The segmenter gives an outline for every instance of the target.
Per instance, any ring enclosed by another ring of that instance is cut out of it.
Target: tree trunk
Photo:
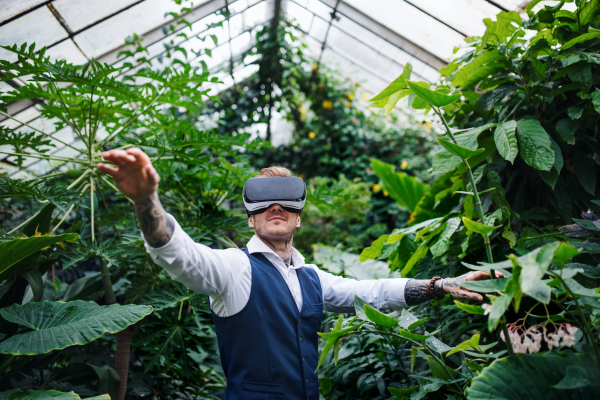
[[[114,367],[120,378],[120,384],[117,393],[116,400],[124,400],[126,392],[127,386],[129,364],[131,341],[132,334],[134,327],[130,326],[124,330],[116,334],[117,340],[115,358]]]

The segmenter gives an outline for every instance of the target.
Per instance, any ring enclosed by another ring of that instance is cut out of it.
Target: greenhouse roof
[[[215,31],[219,40],[210,63],[213,68],[252,47],[252,31],[270,22],[278,9],[295,19],[306,36],[311,51],[326,62],[335,64],[342,73],[355,73],[357,78],[376,90],[397,76],[407,62],[413,64],[414,72],[426,81],[436,81],[440,74],[436,72],[452,58],[454,48],[462,43],[465,36],[481,34],[484,29],[483,18],[492,18],[501,10],[521,10],[528,1],[518,0],[316,0],[201,0],[193,2],[193,11],[184,17],[193,24],[196,34],[205,31],[208,23],[224,20],[223,16],[214,13],[226,7],[232,12],[230,25]],[[165,51],[163,43],[170,39],[163,34],[162,27],[171,24],[173,17],[168,14],[181,8],[171,0],[0,0],[0,44],[6,45],[26,42],[48,47],[50,56],[82,64],[93,58],[112,64],[118,62],[118,52],[123,49],[124,39],[134,33],[146,37],[145,42],[154,57]],[[15,56],[0,48],[0,57],[11,59]],[[235,73],[241,76],[251,73],[240,68]]]
[[[253,57],[245,55],[253,47],[257,30],[277,20],[273,18],[284,13],[295,20],[305,37],[309,52],[332,69],[363,84],[363,90],[376,93],[398,76],[408,61],[413,65],[413,73],[422,80],[434,82],[439,78],[438,70],[453,58],[455,47],[463,44],[466,36],[483,34],[484,29],[483,18],[492,18],[501,11],[514,10],[521,12],[527,1],[518,0],[282,0],[197,0],[183,17],[192,24],[190,38],[214,36],[218,39],[215,45],[211,39],[203,41],[202,47],[211,49],[211,57],[200,57],[223,83],[214,84],[217,93],[258,70]],[[197,43],[176,35],[187,26],[172,20],[182,7],[171,0],[0,0],[0,46],[35,42],[37,48],[48,47],[47,54],[55,59],[64,58],[75,64],[85,64],[92,58],[117,66],[125,58],[118,53],[125,49],[125,39],[136,33],[143,37],[153,63],[159,63],[171,40],[190,51],[197,47]],[[9,114],[19,116],[19,120],[50,128],[50,121],[41,121],[39,112],[30,100],[9,105]],[[0,92],[22,84],[16,81],[0,82]],[[13,53],[0,48],[0,59],[17,60]],[[191,56],[190,63],[199,64],[200,58]],[[222,67],[236,65],[231,74]],[[221,11],[230,10],[229,22]],[[175,33],[167,29],[172,23],[176,28]],[[554,2],[542,1],[536,8]],[[223,27],[213,25],[222,21]],[[4,121],[13,128],[13,122]]]

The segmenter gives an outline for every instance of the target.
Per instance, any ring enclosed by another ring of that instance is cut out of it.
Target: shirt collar
[[[258,237],[255,234],[249,241],[246,246],[250,254],[255,253],[269,253],[273,254],[278,257],[280,257],[273,250]],[[291,252],[292,260],[292,265],[295,265],[292,268],[296,269],[304,266],[305,259],[298,250],[293,247]]]

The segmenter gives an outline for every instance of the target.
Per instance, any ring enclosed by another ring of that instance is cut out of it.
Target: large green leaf
[[[417,178],[401,172],[396,172],[394,166],[375,159],[371,159],[371,167],[381,181],[383,186],[389,193],[392,198],[401,206],[413,212],[417,204],[427,191],[430,186],[422,182]]]
[[[433,91],[416,83],[417,82],[406,81],[406,83],[416,96],[428,104],[432,106],[439,107],[443,107],[453,103],[460,99],[461,95],[460,94],[448,95],[435,91]]]
[[[498,150],[501,156],[508,161],[514,164],[514,160],[518,153],[518,148],[517,139],[515,133],[517,125],[516,121],[513,120],[507,121],[497,125],[494,134],[494,139]]]
[[[486,149],[481,149],[473,150],[460,146],[450,141],[438,137],[437,139],[440,144],[446,150],[450,153],[463,159],[466,159],[482,153]]]
[[[517,126],[517,132],[519,140],[520,152],[521,156],[527,164],[539,170],[548,171],[554,166],[555,159],[555,155],[551,145],[550,137],[537,120],[533,119],[519,120]]]
[[[454,170],[462,164],[462,159],[459,157],[450,153],[444,149],[436,154],[435,155],[433,161],[433,169],[435,174],[443,174]],[[476,150],[478,147],[478,142],[477,142],[479,135],[488,129],[495,127],[496,123],[490,123],[485,125],[460,132],[454,134],[457,144],[462,147],[472,150]],[[447,140],[450,138],[444,138]]]
[[[364,310],[366,315],[368,319],[376,324],[387,328],[398,324],[397,320],[384,314],[367,304],[364,304]]]
[[[451,218],[447,221],[443,231],[437,241],[430,248],[431,252],[434,257],[438,257],[444,254],[448,250],[449,246],[450,239],[460,224],[460,218],[456,217],[455,218]]]
[[[34,390],[32,389],[25,391],[18,389],[15,389],[4,392],[0,392],[0,400],[44,400],[48,399],[65,400],[77,400],[81,399],[79,395],[73,392],[61,392],[54,390]],[[86,398],[86,400],[110,400],[110,396],[107,394]]]
[[[18,262],[35,253],[47,247],[63,241],[73,242],[78,238],[78,234],[72,233],[53,236],[41,236],[22,239],[15,239],[6,242],[0,243],[0,281],[8,278],[11,274],[16,272]]]
[[[152,306],[140,305],[124,305],[115,304],[108,306],[100,306],[93,302],[78,301],[70,302],[54,302],[45,301],[23,305],[15,304],[0,311],[0,315],[8,321],[32,329],[32,331],[17,334],[0,343],[0,354],[25,355],[44,354],[54,350],[59,350],[69,346],[86,344],[100,337],[106,333],[116,333],[141,320],[153,311]]]
[[[374,259],[378,257],[381,253],[384,245],[388,239],[389,235],[383,235],[377,239],[368,247],[364,248],[360,255],[359,262],[363,262],[370,259]]]
[[[371,102],[375,102],[386,99],[395,93],[408,87],[406,81],[410,78],[412,71],[412,65],[407,62],[401,75],[397,78],[381,92],[377,95],[369,100]]]
[[[475,292],[484,293],[489,293],[502,292],[504,289],[508,280],[507,278],[501,278],[497,279],[489,279],[478,281],[466,281],[460,282],[460,286],[464,288]]]
[[[502,226],[489,226],[472,220],[466,217],[462,217],[462,221],[469,231],[475,232],[484,235],[490,233],[494,230],[499,228]]]
[[[467,390],[467,400],[487,400],[491,399],[504,400],[526,399],[531,400],[571,400],[592,399],[600,397],[600,388],[591,385],[568,390],[553,388],[567,376],[567,371],[570,366],[579,366],[588,372],[590,382],[600,382],[600,376],[593,352],[586,353],[560,352],[555,351],[541,354],[517,354],[513,356],[496,360],[479,375],[473,379],[471,386]]]
[[[490,75],[498,67],[494,64],[500,60],[504,59],[506,57],[493,50],[491,51],[487,51],[476,57],[468,64],[463,66],[456,74],[453,81],[453,85],[462,88],[464,88]]]
[[[563,51],[575,45],[591,39],[596,39],[600,38],[600,30],[595,30],[597,29],[590,28],[590,32],[581,35],[571,40],[564,44],[561,48]],[[591,1],[595,1],[597,0],[593,0]]]
[[[497,14],[496,16],[497,22],[485,17],[483,21],[487,29],[482,37],[480,45],[478,46],[478,50],[484,48],[487,43],[492,43],[499,45],[506,42],[522,24],[522,19],[518,12],[514,11],[504,11]]]
[[[493,301],[491,309],[489,315],[488,324],[488,328],[491,333],[495,329],[504,313],[507,311],[513,297],[513,295],[505,294],[500,296]]]

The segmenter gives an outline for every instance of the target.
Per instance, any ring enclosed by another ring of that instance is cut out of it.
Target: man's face
[[[295,231],[300,225],[301,222],[299,214],[286,211],[278,204],[272,204],[265,212],[258,214],[249,216],[248,225],[254,228],[256,235],[264,239],[276,241],[290,241]]]

